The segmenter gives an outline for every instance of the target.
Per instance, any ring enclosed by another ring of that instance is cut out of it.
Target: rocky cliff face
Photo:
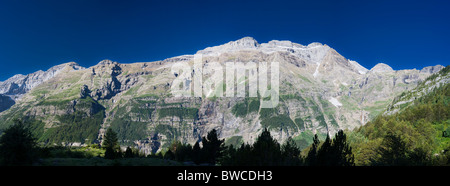
[[[135,145],[147,153],[156,151],[166,146],[174,139],[193,144],[212,129],[218,129],[221,137],[234,142],[253,142],[264,127],[269,128],[276,140],[283,141],[291,136],[298,144],[310,144],[314,132],[323,137],[329,134],[333,135],[338,129],[351,129],[364,124],[376,115],[382,112],[395,96],[414,87],[427,77],[439,70],[443,66],[427,67],[422,70],[394,70],[385,64],[379,64],[369,70],[354,61],[346,59],[331,47],[318,43],[313,43],[306,46],[288,41],[272,41],[260,44],[252,38],[248,37],[236,41],[198,51],[197,55],[202,55],[202,67],[207,68],[213,61],[223,66],[231,62],[252,62],[258,64],[262,62],[278,62],[280,74],[280,94],[279,104],[273,108],[261,108],[261,97],[173,97],[171,90],[182,74],[172,72],[172,67],[182,63],[193,64],[195,59],[194,55],[185,55],[154,62],[126,64],[105,60],[92,67],[84,68],[74,64],[65,66],[62,70],[50,72],[34,84],[30,82],[26,83],[28,79],[21,76],[14,77],[8,82],[17,82],[18,87],[28,87],[27,89],[13,88],[12,83],[7,84],[3,82],[0,88],[3,92],[17,92],[24,93],[14,106],[0,114],[0,120],[4,123],[10,123],[13,116],[24,115],[44,123],[43,131],[56,131],[65,124],[62,116],[85,113],[80,121],[84,122],[83,118],[92,118],[97,121],[99,111],[104,113],[103,120],[95,134],[100,142],[108,126],[118,132],[122,145]],[[182,80],[180,86],[192,87],[192,79],[199,70],[194,68]],[[252,80],[250,74],[246,73],[244,77],[237,82],[249,84]],[[203,79],[211,78],[213,74],[205,73]],[[84,140],[69,142],[88,143]],[[223,83],[218,85],[227,88]]]

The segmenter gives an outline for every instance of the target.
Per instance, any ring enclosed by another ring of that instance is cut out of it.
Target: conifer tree
[[[101,145],[105,148],[110,147],[113,149],[115,149],[119,148],[119,144],[118,140],[117,133],[115,132],[110,128],[108,128],[106,133],[104,137],[103,145]]]
[[[330,165],[339,166],[353,166],[354,164],[354,156],[352,153],[352,149],[348,143],[347,142],[347,138],[345,133],[341,130],[340,129],[333,140],[331,152],[333,163]]]
[[[14,120],[15,124],[4,130],[2,135],[0,138],[0,165],[10,165],[14,166],[21,165],[31,165],[37,158],[37,145],[36,140],[33,136],[29,129],[25,127],[21,120]]]
[[[197,164],[200,164],[201,162],[201,150],[198,140],[194,145],[192,149],[192,161]]]
[[[331,166],[334,161],[334,156],[332,150],[332,140],[331,140],[329,135],[328,134],[324,142],[320,147],[317,152],[317,165],[320,166]]]
[[[305,160],[306,165],[311,166],[316,166],[318,162],[317,161],[317,148],[318,150],[320,143],[320,139],[319,141],[318,136],[316,133],[313,138],[313,144],[312,144],[310,149]]]
[[[168,150],[164,155],[164,159],[170,160],[174,160],[175,156],[174,158],[174,153],[170,150]]]
[[[301,161],[300,156],[300,150],[296,145],[296,144],[292,138],[290,136],[283,145],[282,148],[282,154],[283,161],[282,165],[292,166],[299,165],[300,165]]]
[[[103,143],[102,147],[105,148],[105,158],[108,159],[112,159],[119,158],[121,155],[120,148],[117,135],[111,128],[108,128],[106,134],[105,134]]]
[[[400,136],[392,134],[393,133],[388,133],[384,138],[382,143],[378,149],[377,150],[377,151],[380,156],[379,158],[375,158],[372,160],[372,164],[375,165],[382,165],[397,166],[408,165],[408,156],[407,158],[408,149],[405,142],[402,140]]]
[[[262,166],[269,166],[278,165],[281,161],[281,149],[279,143],[274,139],[273,138],[267,128],[265,128],[263,132],[259,135],[256,141],[253,146],[253,155],[256,159],[257,163],[257,165]]]
[[[218,137],[217,131],[214,129],[208,133],[206,137],[203,137],[202,141],[203,147],[201,151],[204,156],[203,162],[211,164],[215,164],[217,160],[221,155],[221,154],[225,147],[223,146],[224,140],[219,140]]]
[[[133,158],[134,157],[132,149],[128,146],[126,149],[124,156],[124,158]]]

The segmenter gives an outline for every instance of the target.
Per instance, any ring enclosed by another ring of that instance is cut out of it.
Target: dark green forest
[[[356,165],[448,165],[450,154],[450,138],[449,134],[450,128],[450,86],[447,84],[434,90],[428,94],[415,100],[412,105],[400,112],[390,115],[381,115],[349,134],[349,140],[351,145],[354,149],[355,161]]]

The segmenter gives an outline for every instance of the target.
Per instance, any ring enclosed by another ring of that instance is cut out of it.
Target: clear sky
[[[27,74],[41,69],[46,70],[52,66],[67,62],[74,61],[85,67],[93,66],[103,59],[109,59],[123,63],[163,60],[167,58],[185,54],[192,54],[206,47],[218,45],[247,36],[253,37],[260,43],[276,40],[288,40],[305,45],[314,42],[324,43],[335,49],[345,57],[354,60],[369,69],[379,62],[388,64],[395,69],[418,69],[435,64],[450,65],[450,0],[423,0],[419,1],[387,0],[328,0],[269,1],[219,0],[191,1],[171,0],[152,1],[148,0],[125,0],[121,1],[109,0],[0,0],[0,82],[18,73]]]

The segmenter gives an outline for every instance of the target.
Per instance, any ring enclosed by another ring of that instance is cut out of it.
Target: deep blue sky
[[[426,66],[439,64],[450,65],[450,1],[444,0],[401,1],[395,0],[380,1],[320,0],[294,1],[240,1],[236,0],[180,1],[141,1],[125,0],[121,1],[75,0],[0,0],[0,82],[17,73],[28,74],[40,69],[46,70],[52,66],[70,61],[74,61],[85,67],[93,66],[103,59],[109,59],[123,63],[154,61],[185,54],[193,54],[200,49],[221,44],[247,36],[253,37],[261,43],[275,39],[280,40],[288,40],[305,45],[315,41],[330,45],[345,57],[357,61],[368,69],[380,62],[387,63],[395,69],[420,69]]]

